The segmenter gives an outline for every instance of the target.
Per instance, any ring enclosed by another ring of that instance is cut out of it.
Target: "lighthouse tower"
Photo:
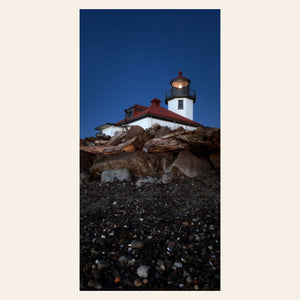
[[[196,95],[195,91],[190,89],[190,85],[191,81],[188,79],[182,76],[182,71],[180,71],[178,77],[170,81],[171,89],[170,91],[166,92],[165,98],[165,102],[168,106],[168,110],[180,115],[193,121],[193,106],[196,100]]]

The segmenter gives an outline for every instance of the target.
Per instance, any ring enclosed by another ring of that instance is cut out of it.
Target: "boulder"
[[[125,138],[126,134],[126,132],[118,131],[116,132],[115,132],[114,136],[110,139],[109,144],[111,146],[115,146],[122,142],[121,140],[124,138]]]
[[[176,139],[187,143],[193,151],[195,154],[195,152],[199,153],[206,154],[219,151],[220,147],[220,129],[207,127],[198,127],[195,131],[185,132],[177,134],[176,135]]]
[[[178,156],[174,162],[170,167],[168,171],[176,174],[180,174],[190,178],[198,176],[202,173],[211,169],[211,166],[207,159],[203,157],[199,158],[195,156],[195,155],[188,151],[182,151]]]
[[[174,157],[170,156],[169,158],[167,157],[163,157],[161,160],[161,167],[163,171],[166,171],[172,161],[171,157],[172,158]]]
[[[173,129],[173,133],[180,132],[185,132],[186,130],[181,126],[179,127],[174,130]]]
[[[137,125],[133,125],[128,131],[126,134],[125,139],[126,141],[132,139],[132,138],[140,136],[141,138],[144,135],[145,131],[141,126]]]
[[[100,140],[110,140],[111,138],[111,137],[101,132],[98,132],[96,135],[97,139]]]
[[[91,143],[94,143],[96,139],[95,137],[87,137],[84,139],[80,141],[82,141],[82,145],[87,146],[91,145]]]
[[[158,178],[149,176],[145,177],[144,177],[137,180],[136,185],[138,187],[140,187],[145,184],[153,184],[157,182]]]
[[[161,178],[161,183],[164,184],[168,184],[172,182],[174,180],[175,176],[173,173],[167,172],[168,173],[164,173]]]
[[[136,138],[136,137],[133,138],[123,143],[121,143],[115,146],[110,146],[104,149],[103,152],[106,153],[111,153],[120,152],[125,148],[130,145],[131,145],[135,142]]]
[[[164,126],[165,127],[161,127],[157,132],[156,131],[155,138],[159,138],[166,135],[170,134],[172,132],[169,128]]]
[[[93,153],[83,152],[85,151],[80,151],[80,170],[81,172],[85,171],[89,171],[90,167],[92,166],[94,161],[96,157],[97,156]]]
[[[109,154],[99,154],[90,169],[91,174],[95,178],[100,178],[102,171],[106,170],[123,169],[128,169],[133,176],[140,177],[149,176],[153,176],[162,171],[161,164],[161,159],[165,158],[172,161],[173,156],[171,153],[153,154],[140,151],[136,151],[134,152],[124,152]]]
[[[91,153],[95,154],[99,153],[103,153],[103,152],[107,147],[108,146],[100,145],[96,145],[94,146],[81,146],[80,148],[80,152],[82,153],[86,152],[87,153]]]
[[[210,160],[214,167],[216,168],[220,168],[220,154],[218,153],[213,153],[209,155]]]
[[[82,171],[80,174],[80,185],[81,185],[89,181],[90,176],[89,172],[85,171]]]
[[[127,145],[124,149],[123,147],[122,152],[134,152],[136,149],[134,145],[130,144],[131,145]]]
[[[117,181],[123,182],[126,181],[131,181],[131,176],[130,172],[126,169],[117,169],[115,170],[104,170],[101,175],[101,182],[108,183],[114,182]]]
[[[161,127],[158,123],[154,123],[153,125],[152,123],[152,126],[146,130],[150,135],[152,135],[153,138],[157,132]]]
[[[154,138],[150,140],[149,140],[145,143],[144,147],[147,152],[157,153],[162,152],[167,152],[169,151],[174,152],[178,152],[182,150],[190,150],[190,148],[189,144],[184,141],[179,140],[175,137],[177,133],[172,133],[165,136],[158,138]]]

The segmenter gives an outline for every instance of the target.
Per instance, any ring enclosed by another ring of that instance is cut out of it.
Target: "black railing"
[[[172,89],[170,90],[165,92],[165,101],[167,101],[173,98],[183,97],[187,97],[193,99],[195,102],[196,98],[196,91],[192,89],[181,89],[183,90],[178,89],[174,90]]]

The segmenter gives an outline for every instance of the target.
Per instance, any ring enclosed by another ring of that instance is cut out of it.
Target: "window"
[[[127,111],[126,116],[126,118],[129,118],[133,116],[133,110],[129,110],[131,111]]]
[[[178,109],[181,110],[183,109],[183,100],[178,100]]]

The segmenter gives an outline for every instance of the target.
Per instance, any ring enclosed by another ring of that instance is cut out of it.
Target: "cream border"
[[[299,248],[297,227],[299,207],[297,164],[299,152],[298,133],[291,130],[298,128],[299,94],[299,8],[296,1],[184,1],[154,1],[150,3],[134,1],[104,3],[97,1],[29,1],[6,1],[1,10],[1,49],[2,109],[1,113],[3,185],[1,224],[1,259],[2,299],[95,299],[101,297],[115,298],[120,297],[151,299],[155,297],[183,297],[209,299],[299,299],[298,281]],[[79,192],[78,187],[79,87],[79,8],[221,8],[222,81],[221,85],[222,105],[221,121],[222,145],[222,292],[133,292],[79,292],[78,247]]]

